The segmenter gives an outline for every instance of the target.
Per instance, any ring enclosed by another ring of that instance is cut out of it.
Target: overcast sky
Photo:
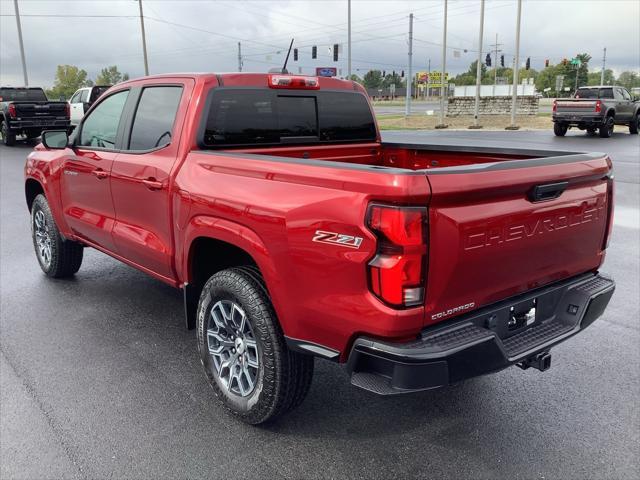
[[[316,66],[337,66],[346,76],[347,0],[239,1],[143,0],[150,73],[188,71],[237,71],[237,41],[242,43],[244,71],[263,71],[282,64],[290,39],[294,37],[300,53],[299,62],[290,61],[289,71],[313,74]],[[93,79],[102,67],[115,64],[133,77],[144,74],[138,4],[136,0],[19,0],[29,80],[31,85],[51,87],[57,64],[73,64],[85,69]],[[546,58],[553,63],[582,52],[592,54],[591,69],[601,69],[603,48],[607,46],[607,66],[617,72],[640,69],[640,0],[523,0],[521,58],[531,57],[531,68],[541,69]],[[353,72],[361,76],[373,67],[388,71],[407,69],[409,13],[414,13],[414,71],[426,69],[429,58],[432,70],[439,70],[442,59],[443,0],[386,1],[352,0]],[[480,0],[449,0],[447,71],[454,74],[465,71],[477,55]],[[486,0],[483,52],[488,50],[497,35],[507,63],[515,53],[516,0]],[[23,84],[13,0],[0,0],[0,83],[14,85]],[[328,50],[334,42],[344,46],[338,62],[333,62]],[[318,45],[319,59],[311,60],[311,45]]]

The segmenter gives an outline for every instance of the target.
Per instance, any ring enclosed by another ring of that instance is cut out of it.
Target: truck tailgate
[[[604,259],[604,244],[612,198],[611,161],[605,154],[577,154],[557,157],[510,161],[475,166],[471,168],[448,168],[429,170],[428,177],[432,191],[429,213],[428,265],[425,324],[430,325],[537,287],[597,269]]]

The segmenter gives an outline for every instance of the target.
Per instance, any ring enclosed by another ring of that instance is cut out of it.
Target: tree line
[[[54,83],[52,88],[46,91],[47,96],[52,99],[68,99],[80,88],[96,85],[114,85],[118,83],[129,79],[129,74],[120,72],[116,65],[109,66],[102,69],[94,81],[89,78],[87,72],[74,65],[58,65],[56,71]]]
[[[556,77],[560,75],[564,76],[562,88],[569,87],[571,92],[575,89],[577,75],[577,86],[586,86],[599,85],[601,81],[601,69],[589,70],[589,63],[592,58],[589,54],[583,53],[576,56],[581,62],[579,68],[569,62],[550,65],[541,70],[520,68],[518,72],[519,80],[532,78],[538,91],[542,92],[549,87],[551,95],[557,95],[563,92],[556,92]],[[392,84],[403,88],[406,84],[406,79],[401,77],[397,72],[389,72],[378,70],[369,70],[362,79],[356,75],[352,75],[352,79],[361,83],[367,88],[376,89],[387,88]],[[604,84],[609,85],[620,85],[625,87],[629,90],[640,86],[640,73],[632,71],[623,71],[616,77],[611,69],[605,69]],[[484,86],[493,84],[496,76],[507,84],[511,84],[513,80],[513,69],[509,67],[503,67],[489,68],[482,62],[481,67],[481,82]],[[476,85],[477,60],[470,64],[468,70],[454,77],[450,77],[450,83],[457,85]]]

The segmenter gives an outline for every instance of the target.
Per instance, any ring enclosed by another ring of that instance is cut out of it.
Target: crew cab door
[[[626,121],[630,120],[632,118],[634,111],[634,106],[630,94],[624,88],[620,87],[615,87],[616,92],[615,94],[616,96],[617,106],[616,110],[618,119]]]
[[[61,178],[61,198],[66,221],[75,234],[109,251],[114,251],[115,247],[111,233],[115,217],[115,212],[111,194],[110,176],[113,163],[118,154],[118,146],[122,133],[123,110],[130,93],[127,89],[106,96],[84,120],[78,128],[74,142],[73,153],[64,159]]]
[[[135,89],[122,150],[114,162],[111,179],[116,218],[113,235],[119,253],[128,260],[165,278],[174,279],[173,258],[171,192],[171,174],[177,159],[180,133],[183,119],[177,113],[185,111],[192,84],[189,80],[181,79],[180,82],[172,83],[147,84],[142,88]]]

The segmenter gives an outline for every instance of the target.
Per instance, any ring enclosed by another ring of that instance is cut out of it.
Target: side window
[[[626,89],[620,89],[622,95],[625,100],[631,100],[631,96],[630,95]]]
[[[73,96],[70,101],[71,104],[80,103],[80,99],[82,91],[77,91]]]
[[[614,98],[613,93],[613,89],[611,88],[602,88],[604,89],[600,89],[600,98],[603,99],[612,99]]]
[[[118,129],[123,109],[129,94],[128,90],[113,94],[100,103],[82,123],[82,129],[80,133],[80,146],[84,146],[104,148],[114,148]]]
[[[173,125],[183,89],[178,86],[161,86],[157,87],[148,87],[143,89],[134,118],[129,144],[129,150],[147,150],[165,146],[171,142]]]
[[[82,90],[79,102],[81,103],[85,103],[88,102],[89,92],[89,90],[85,89],[83,90]]]

